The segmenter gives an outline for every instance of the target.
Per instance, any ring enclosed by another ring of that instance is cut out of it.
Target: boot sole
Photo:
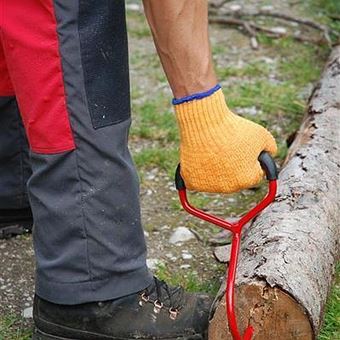
[[[68,338],[51,335],[41,331],[40,330],[36,328],[33,335],[32,340],[80,340],[76,338]],[[97,334],[91,334],[86,332],[85,337],[84,339],[89,340],[91,339],[96,340],[136,340],[137,338],[121,338],[105,336],[101,336]],[[160,340],[201,340],[208,339],[199,334],[195,334],[197,335],[192,335],[180,337],[170,338],[157,338]],[[139,338],[141,340],[158,340],[155,338]]]
[[[9,239],[9,238],[24,234],[31,233],[32,231],[32,223],[30,222],[26,222],[28,223],[24,223],[9,225],[5,225],[5,226],[0,223],[0,239]]]

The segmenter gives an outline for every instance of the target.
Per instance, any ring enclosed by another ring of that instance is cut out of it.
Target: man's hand
[[[221,88],[213,94],[202,99],[186,102],[175,106],[181,136],[180,153],[181,174],[188,189],[205,192],[229,193],[253,186],[260,182],[264,174],[259,163],[258,158],[262,151],[266,151],[274,155],[276,151],[276,143],[271,134],[261,126],[234,114],[226,106],[224,97]]]

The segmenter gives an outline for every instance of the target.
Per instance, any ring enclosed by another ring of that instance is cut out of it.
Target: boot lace
[[[154,312],[159,313],[162,308],[165,307],[167,308],[171,319],[175,320],[179,312],[182,307],[181,303],[183,299],[183,295],[184,291],[182,287],[173,287],[169,286],[166,282],[158,279],[154,276],[154,283],[141,292],[141,299],[139,303],[142,307],[144,303],[154,303]]]

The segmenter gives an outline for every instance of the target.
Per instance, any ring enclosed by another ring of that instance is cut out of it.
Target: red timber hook
[[[259,157],[259,161],[266,175],[266,177],[269,182],[269,187],[267,195],[257,205],[244,215],[237,221],[232,223],[215,216],[205,213],[205,212],[194,207],[188,202],[185,183],[180,173],[180,166],[179,164],[176,171],[175,180],[176,186],[182,206],[186,211],[194,216],[230,231],[233,233],[229,267],[226,280],[227,280],[226,295],[226,309],[229,328],[234,340],[251,340],[254,330],[252,326],[248,326],[243,335],[243,337],[239,332],[236,320],[234,298],[234,289],[237,265],[238,257],[240,246],[241,232],[243,227],[263,210],[271,203],[274,201],[277,189],[277,177],[278,177],[276,165],[270,154],[266,152],[262,152]]]

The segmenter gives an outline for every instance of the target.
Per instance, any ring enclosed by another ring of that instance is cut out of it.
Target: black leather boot
[[[48,302],[36,296],[34,303],[34,319],[36,328],[32,340],[97,340],[112,339],[116,340],[149,339],[176,340],[175,339],[198,340],[207,339],[208,319],[212,300],[208,295],[199,293],[195,294],[185,293],[181,287],[170,287],[164,282],[154,278],[154,283],[143,291],[117,299],[103,302],[88,303],[79,305],[59,305]]]
[[[28,233],[32,231],[33,221],[32,213],[30,207],[25,209],[0,209],[0,239],[10,238],[10,237],[23,234]]]

